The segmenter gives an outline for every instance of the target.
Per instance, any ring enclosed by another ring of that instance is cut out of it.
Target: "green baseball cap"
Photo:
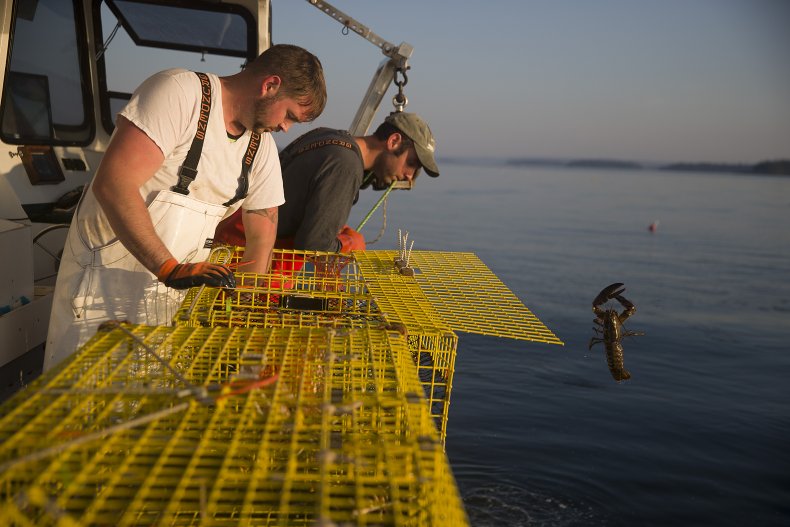
[[[439,172],[434,156],[436,145],[435,139],[429,127],[425,121],[416,114],[412,113],[399,112],[395,112],[386,117],[385,122],[389,123],[398,129],[410,139],[414,142],[416,153],[421,164],[430,177],[439,177]]]

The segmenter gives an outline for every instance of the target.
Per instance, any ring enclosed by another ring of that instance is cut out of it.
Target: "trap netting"
[[[196,288],[190,290],[174,320],[177,325],[236,327],[288,327],[375,328],[396,329],[406,336],[431,411],[437,422],[441,439],[445,439],[458,339],[456,331],[557,344],[563,344],[474,254],[415,251],[409,254],[408,273],[404,273],[396,251],[365,251],[346,255],[275,249],[271,273],[264,275],[245,273],[243,261],[244,247],[222,247],[212,255],[214,260],[236,269],[237,289]]]
[[[368,328],[212,328],[121,326],[98,333],[76,354],[0,407],[0,519],[7,525],[465,525],[466,516],[405,339],[399,332]]]
[[[369,251],[352,255],[276,250],[270,274],[244,273],[243,248],[222,248],[212,254],[212,260],[232,266],[238,283],[233,291],[202,287],[189,290],[170,328],[108,324],[77,353],[0,407],[0,522],[11,525],[465,525],[467,520],[443,447],[445,437],[459,331],[562,344],[473,253],[410,252],[407,261],[396,251]]]

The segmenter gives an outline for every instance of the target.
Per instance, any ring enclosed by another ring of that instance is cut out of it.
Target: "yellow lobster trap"
[[[468,522],[444,451],[417,377],[416,367],[401,333],[384,329],[151,327],[114,325],[99,333],[78,353],[0,407],[0,520],[6,525],[464,525]]]
[[[409,254],[409,266],[404,266],[398,251],[367,251],[344,255],[332,253],[274,250],[271,274],[259,275],[243,272],[243,247],[221,247],[212,254],[213,261],[225,264],[236,270],[237,286],[235,290],[197,288],[191,289],[174,319],[176,325],[223,327],[285,327],[378,328],[399,330],[406,337],[432,414],[436,419],[441,439],[445,439],[458,339],[455,329],[476,333],[560,344],[560,340],[534,316],[473,253],[414,252]]]
[[[143,327],[109,322],[80,351],[0,407],[0,525],[466,525],[468,521],[443,448],[458,340],[455,330],[557,344],[562,344],[472,253],[415,252],[406,259],[396,251],[371,251],[349,255],[275,250],[272,272],[263,276],[243,272],[243,249],[219,248],[211,258],[236,270],[237,289],[192,288],[186,295],[171,327]]]

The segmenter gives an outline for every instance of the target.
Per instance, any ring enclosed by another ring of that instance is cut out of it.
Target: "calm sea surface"
[[[370,249],[394,249],[398,228],[409,230],[415,249],[475,252],[565,343],[564,347],[461,334],[448,422],[447,451],[472,523],[477,526],[554,525],[790,525],[790,177],[610,170],[576,170],[443,164],[439,180],[421,176],[414,191],[393,193],[387,207],[387,234]],[[611,282],[624,282],[627,296],[639,309],[625,326],[647,335],[624,339],[625,363],[632,380],[618,384],[610,377],[601,345],[588,350],[592,323],[591,300]],[[354,227],[381,194],[365,191],[348,222]],[[381,226],[379,211],[362,230],[372,240]],[[651,234],[647,227],[657,219],[659,228]]]

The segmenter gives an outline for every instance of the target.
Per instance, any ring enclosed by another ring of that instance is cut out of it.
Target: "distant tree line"
[[[745,164],[727,164],[705,163],[677,163],[659,167],[663,170],[705,172],[727,172],[736,173],[759,174],[790,175],[790,160],[774,160],[772,161],[763,161],[753,165]]]
[[[672,171],[705,172],[718,172],[754,174],[790,175],[790,160],[768,160],[753,164],[696,163],[675,163],[664,165],[645,165],[637,162],[609,159],[587,159],[565,160],[538,158],[518,158],[506,160],[506,164],[520,166],[545,166],[579,168],[610,169],[654,169]]]
[[[763,161],[753,166],[753,172],[757,173],[766,174],[786,175],[790,175],[790,160],[777,160],[775,161]]]

